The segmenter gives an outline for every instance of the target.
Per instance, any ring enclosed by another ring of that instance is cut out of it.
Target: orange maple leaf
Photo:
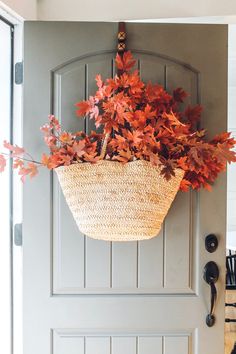
[[[119,155],[116,155],[111,159],[119,161],[123,163],[126,163],[131,160],[132,155],[130,149],[128,148],[129,149],[119,151]]]
[[[95,79],[98,87],[99,89],[102,88],[103,84],[103,82],[101,78],[101,75],[99,74],[97,75],[96,75]]]
[[[191,182],[185,179],[182,179],[181,183],[180,184],[180,190],[184,192],[190,191],[189,190],[191,186]]]
[[[8,142],[6,141],[5,140],[3,146],[11,152],[10,156],[13,157],[18,157],[23,155],[25,151],[24,148],[22,148],[16,145],[14,146]]]
[[[79,117],[80,116],[88,115],[90,111],[91,107],[91,102],[89,100],[84,101],[86,100],[76,103],[76,107],[78,107],[78,111],[77,109],[76,113]]]
[[[136,61],[133,57],[130,51],[127,51],[126,53],[125,51],[123,55],[117,54],[116,57],[116,65],[118,69],[124,71],[128,71],[133,68],[134,64],[135,66]]]

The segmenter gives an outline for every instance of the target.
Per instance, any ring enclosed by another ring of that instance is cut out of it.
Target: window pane
[[[9,165],[5,173],[0,174],[0,277],[1,281],[0,302],[0,318],[1,348],[6,354],[10,354],[11,350],[11,254],[10,231],[10,182]],[[10,136],[11,94],[11,27],[0,20],[0,141],[1,147],[0,151],[2,151],[2,142],[4,139],[9,140]]]

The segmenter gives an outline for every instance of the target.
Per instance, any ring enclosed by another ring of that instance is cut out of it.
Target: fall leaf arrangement
[[[196,129],[200,120],[202,107],[198,105],[193,107],[189,106],[183,111],[179,108],[188,94],[181,88],[175,89],[171,95],[161,85],[143,82],[138,71],[133,69],[135,65],[135,60],[129,50],[122,55],[116,54],[116,65],[119,73],[113,78],[109,78],[103,81],[100,75],[96,75],[97,92],[87,100],[77,103],[77,116],[86,117],[95,121],[95,127],[104,129],[102,133],[92,131],[89,135],[81,131],[74,133],[63,131],[58,121],[53,115],[49,115],[49,122],[41,128],[45,142],[51,152],[42,154],[41,161],[35,161],[24,149],[5,141],[3,146],[7,151],[0,153],[0,173],[4,170],[7,158],[13,158],[13,168],[17,170],[23,181],[28,176],[32,177],[36,175],[40,167],[45,167],[50,170],[62,166],[84,163],[96,163],[102,159],[116,161],[123,164],[138,160],[150,161],[152,165],[160,167],[161,173],[167,181],[174,177],[177,168],[184,170],[184,177],[180,185],[180,190],[187,191],[191,188],[198,189],[202,187],[209,189],[221,171],[225,170],[227,162],[236,162],[236,155],[233,150],[236,142],[227,131],[222,133],[207,141],[205,129]]]

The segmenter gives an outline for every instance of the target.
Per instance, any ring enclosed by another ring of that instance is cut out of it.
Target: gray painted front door
[[[80,233],[64,200],[55,175],[42,170],[38,177],[24,186],[24,217],[23,221],[24,243],[24,354],[209,354],[223,354],[224,302],[224,287],[226,188],[225,175],[220,176],[211,193],[205,191],[178,194],[159,235],[150,241],[123,243],[113,243],[93,240],[85,237]],[[24,42],[24,145],[38,160],[45,149],[39,128],[46,121],[48,113],[55,113],[66,130],[92,129],[91,123],[75,117],[74,103],[86,97],[95,90],[94,76],[99,72],[105,78],[113,74],[117,27],[117,23],[79,23],[25,22]],[[129,23],[127,27],[129,48],[138,60],[138,65],[144,80],[157,81],[169,90],[181,86],[190,93],[187,104],[200,102],[204,105],[203,124],[211,135],[226,129],[227,93],[227,27],[214,25],[142,24]],[[204,283],[202,275],[204,266],[211,259],[219,265],[221,274],[217,284],[218,294],[215,326],[209,329],[204,322],[210,307],[210,288]],[[204,237],[210,233],[215,233],[219,239],[219,249],[213,254],[207,253],[204,247]]]

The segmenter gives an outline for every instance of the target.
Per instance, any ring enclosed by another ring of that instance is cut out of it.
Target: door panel
[[[80,233],[66,204],[55,175],[42,170],[38,178],[24,186],[24,354],[88,354],[92,353],[127,354],[137,353],[142,354],[223,354],[225,233],[226,191],[225,175],[220,176],[211,193],[205,191],[178,194],[170,210],[160,233],[156,238],[148,241],[121,243],[91,240]],[[94,93],[95,87],[94,76],[99,72],[105,78],[114,74],[117,23],[83,23],[25,22],[24,120],[24,145],[37,159],[45,149],[41,135],[38,129],[44,123],[48,113],[55,113],[65,129],[74,130],[84,129],[88,132],[94,127],[91,121],[76,118],[74,104]],[[129,24],[127,25],[128,39],[128,48],[134,52],[143,80],[162,83],[168,91],[181,86],[190,93],[187,102],[193,104],[201,101],[204,107],[203,124],[211,135],[226,129],[227,111],[227,26],[210,25]],[[221,273],[220,279],[217,283],[218,295],[216,310],[217,323],[213,328],[208,328],[204,322],[210,306],[210,289],[203,281],[202,271],[206,263],[213,259],[219,266]],[[204,237],[210,233],[215,233],[220,241],[218,251],[213,254],[207,253],[204,247]]]
[[[188,354],[189,352],[190,344],[192,340],[191,335],[178,335],[174,334],[158,335],[152,334],[140,335],[128,334],[109,335],[109,333],[105,333],[89,335],[85,335],[78,333],[66,331],[67,332],[59,331],[53,331],[53,354],[95,354],[137,354],[135,353],[144,354]]]
[[[74,237],[81,238],[81,233],[75,226],[74,217],[68,215],[68,209],[55,175],[53,180],[54,190],[53,200],[54,220],[53,239],[54,253],[53,257],[55,261],[53,270],[54,282],[54,294],[108,293],[159,293],[176,291],[182,293],[190,293],[194,291],[191,282],[192,276],[192,241],[195,231],[192,227],[195,209],[198,207],[197,203],[193,206],[194,193],[180,194],[172,206],[173,213],[168,215],[163,229],[158,237],[150,242],[153,248],[148,247],[145,242],[140,242],[128,244],[110,244],[84,238],[83,244],[74,241]],[[81,58],[76,58],[52,70],[53,92],[53,112],[60,120],[63,126],[70,130],[83,129],[88,131],[95,128],[89,120],[85,121],[75,118],[75,110],[74,103],[87,97],[96,91],[95,75],[101,72],[103,79],[114,75],[114,52],[101,53],[97,52]],[[196,104],[198,100],[199,80],[199,72],[184,63],[154,53],[134,50],[137,58],[137,65],[145,82],[151,81],[161,83],[171,92],[177,87],[182,87],[191,95],[185,104]],[[80,266],[72,269],[78,258],[78,253],[81,260]],[[180,225],[179,220],[185,214],[185,223]],[[71,230],[69,238],[68,230]],[[96,256],[97,262],[93,262]],[[75,281],[71,283],[73,276]],[[78,247],[76,252],[74,247]]]

